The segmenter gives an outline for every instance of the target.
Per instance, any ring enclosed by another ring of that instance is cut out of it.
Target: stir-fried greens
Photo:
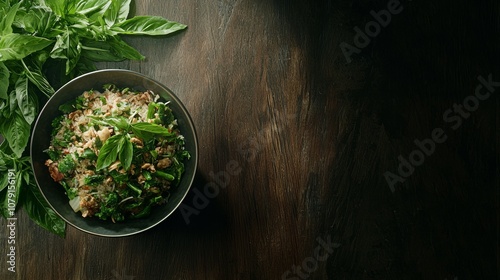
[[[184,138],[180,133],[175,117],[166,102],[159,101],[159,96],[150,91],[142,92],[135,92],[128,89],[119,89],[112,85],[106,85],[102,93],[92,90],[85,92],[71,103],[59,107],[64,114],[54,120],[50,146],[46,151],[50,158],[46,162],[52,178],[63,186],[69,199],[69,203],[75,212],[80,211],[83,217],[97,217],[104,220],[110,219],[114,222],[121,221],[127,218],[140,218],[148,215],[154,205],[166,203],[171,189],[176,187],[184,171],[183,161],[190,158],[188,151],[184,150]]]

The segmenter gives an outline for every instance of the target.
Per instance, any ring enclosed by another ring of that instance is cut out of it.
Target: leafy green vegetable
[[[8,89],[10,74],[9,70],[2,61],[1,63],[0,61],[0,99],[7,99],[8,97]]]
[[[33,96],[30,92],[28,88],[28,78],[25,76],[19,78],[16,83],[15,88],[16,86],[16,97],[18,106],[24,118],[29,125],[34,122],[38,109],[38,102],[37,98]]]
[[[63,237],[65,236],[65,231],[66,225],[64,221],[54,212],[40,192],[37,186],[33,183],[28,184],[27,188],[24,188],[23,193],[22,206],[28,215],[35,223],[51,232]]]
[[[13,212],[17,207],[18,202],[22,184],[22,172],[13,173],[15,172],[9,172],[14,176],[9,178],[10,182],[9,182],[5,196],[2,200],[2,205],[1,207],[2,211],[2,215],[6,218],[12,216]]]
[[[131,167],[131,165],[133,157],[133,147],[132,142],[127,138],[129,137],[122,137],[121,141],[124,142],[120,145],[119,158],[119,159],[124,169],[127,170]]]
[[[139,197],[140,196],[142,192],[141,188],[136,186],[133,184],[129,182],[128,181],[126,185],[132,190],[136,193],[137,197]]]
[[[105,176],[103,175],[93,175],[89,176],[84,179],[84,183],[88,185],[94,185],[102,182],[105,178]]]
[[[130,4],[131,0],[111,0],[111,4],[107,11],[106,11],[104,16],[107,26],[110,27],[114,25],[118,22],[122,22],[126,20],[128,16],[130,9]]]
[[[175,135],[166,128],[160,125],[151,123],[141,122],[139,123],[135,123],[130,126],[133,133],[141,138],[145,139],[146,141],[156,136],[171,136]]]
[[[31,126],[36,118],[39,109],[55,91],[54,89],[76,76],[96,69],[95,62],[107,61],[138,60],[144,59],[140,52],[122,40],[121,35],[165,35],[183,29],[187,26],[156,16],[129,16],[131,0],[24,0],[20,1],[0,1],[0,133],[6,140],[0,144],[0,212],[4,213],[9,179],[6,175],[8,168],[13,169],[19,178],[13,187],[22,199],[22,204],[29,216],[39,225],[59,235],[64,236],[65,224],[48,205],[35,185],[26,149],[31,133]],[[119,159],[124,167],[131,167],[133,155],[133,145],[123,138],[121,142],[121,150],[114,155],[112,150],[111,158]],[[71,156],[66,156],[64,161],[59,167],[61,172],[71,172],[76,159]],[[77,101],[60,107],[67,111],[81,108],[84,100]],[[68,145],[71,135],[67,134],[63,139],[58,139],[56,145],[63,147]],[[88,159],[97,160],[97,155],[87,152],[83,156]],[[96,143],[97,149],[106,145],[97,138]],[[60,157],[59,153],[48,151],[51,158]],[[60,126],[62,119],[53,123],[54,128]],[[114,219],[120,220],[115,214]]]
[[[95,123],[103,125],[112,126],[116,127],[119,130],[127,131],[128,130],[130,125],[128,120],[125,118],[120,116],[114,117],[110,117],[103,119],[98,118],[91,116],[88,117],[94,121],[94,123]]]
[[[85,149],[82,155],[82,158],[87,159],[93,160],[97,160],[97,156],[92,149],[86,148],[88,149]]]
[[[104,143],[99,153],[99,155],[97,160],[96,167],[97,170],[101,170],[107,167],[116,161],[119,151],[119,145],[118,145],[122,140],[122,138],[126,135],[118,134],[112,136],[104,142]]]
[[[77,13],[83,14],[88,18],[94,21],[98,18],[103,16],[103,15],[108,9],[111,3],[109,0],[89,0],[85,1],[79,1],[77,2],[74,8],[74,12],[79,12]]]
[[[19,60],[24,58],[33,53],[41,50],[47,47],[53,43],[53,41],[49,39],[30,35],[20,34],[11,33],[0,37],[0,61]]]
[[[115,221],[121,221],[125,220],[123,215],[119,210],[118,206],[119,200],[118,196],[116,193],[112,192],[113,193],[109,193],[104,201],[101,205],[100,210],[96,215],[98,217],[103,220],[105,220],[109,218],[111,218]]]
[[[79,36],[78,36],[77,32],[67,28],[62,34],[57,36],[55,45],[51,53],[51,58],[58,59],[66,60],[66,74],[69,74],[77,64],[80,58],[82,47]]]
[[[76,108],[76,101],[71,101],[73,102],[70,102],[63,104],[59,106],[59,110],[64,113],[69,113],[75,110]]]
[[[141,218],[149,215],[151,211],[152,207],[152,205],[151,203],[149,204],[145,207],[138,213],[133,216],[133,218]]]
[[[0,170],[2,170],[0,182],[2,182],[3,188],[0,184],[0,213],[6,218],[12,216],[14,209],[22,207],[27,213],[30,218],[37,224],[51,232],[61,236],[65,236],[65,222],[52,210],[35,184],[34,176],[31,169],[29,157],[23,157],[19,158],[10,156],[4,153],[9,149],[3,143],[0,147]]]
[[[76,163],[72,155],[70,154],[69,154],[65,156],[61,162],[59,162],[58,168],[61,173],[66,174],[70,173],[72,171],[76,168]]]
[[[50,97],[55,91],[53,88],[44,76],[40,69],[37,68],[33,69],[28,67],[24,62],[25,61],[20,61],[22,62],[25,69],[25,73],[30,82],[34,84],[40,91],[48,97]],[[35,61],[35,63],[44,63],[41,61]],[[34,92],[29,95],[34,96],[35,96]],[[42,55],[43,57],[43,52]]]
[[[14,21],[15,17],[20,5],[20,3],[13,5],[3,18],[1,19],[0,24],[0,36],[2,36],[10,34],[13,32],[12,25]]]
[[[82,40],[82,57],[89,59],[93,61],[121,61],[126,59],[137,60],[141,60],[145,58],[138,51],[119,38],[114,37],[106,41],[102,41]]]
[[[171,174],[160,171],[156,171],[154,174],[169,181],[171,181],[175,180],[175,176]]]
[[[28,143],[29,138],[30,134],[30,125],[26,121],[17,108],[16,109],[13,114],[7,119],[3,120],[3,125],[0,124],[0,134],[4,136],[11,150],[16,157],[20,158],[25,150]]]
[[[130,129],[134,135],[147,141],[148,140],[158,136],[174,136],[175,134],[171,132],[166,128],[160,125],[150,123],[142,122],[130,124],[126,118],[122,117],[110,117],[105,119],[101,119],[94,117],[90,117],[94,122],[103,125],[113,126],[118,130],[125,132],[125,133],[114,135],[105,141],[99,153],[96,166],[97,170],[102,170],[110,165],[118,159],[125,170],[130,168],[133,158],[133,146],[130,140],[130,136],[126,134]]]
[[[120,34],[135,35],[166,35],[182,29],[186,28],[186,25],[170,21],[160,17],[152,16],[136,16],[136,17],[126,20],[118,24],[116,24],[113,30]]]

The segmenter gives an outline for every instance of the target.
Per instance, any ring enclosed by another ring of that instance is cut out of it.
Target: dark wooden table
[[[167,38],[133,37],[125,39],[147,56],[146,61],[101,64],[99,68],[126,68],[146,74],[169,86],[180,98],[191,113],[199,135],[200,159],[196,181],[184,204],[184,209],[153,229],[132,237],[114,239],[91,236],[69,226],[64,239],[51,234],[34,224],[23,211],[18,211],[16,234],[17,262],[15,274],[7,270],[8,231],[5,219],[0,221],[0,279],[116,279],[398,279],[498,279],[499,123],[499,6],[491,1],[359,1],[332,1],[236,0],[205,1],[152,0],[134,2],[136,15],[159,15],[189,25],[188,30]],[[216,184],[219,192],[206,199],[197,194]]]

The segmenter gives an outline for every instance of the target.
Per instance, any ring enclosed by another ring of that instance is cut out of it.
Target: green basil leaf
[[[17,3],[11,7],[10,8],[6,14],[7,15],[4,15],[0,21],[0,36],[4,36],[5,35],[10,34],[13,32],[12,25],[14,21],[15,17],[21,3]]]
[[[1,192],[7,187],[8,183],[8,179],[9,179],[7,175],[7,172],[2,172],[0,175],[0,192]]]
[[[19,208],[18,207],[18,203],[20,199],[21,188],[22,190],[23,188],[23,178],[25,173],[27,173],[27,171],[17,171],[15,175],[15,181],[16,179],[15,186],[15,193],[14,197],[15,209]]]
[[[106,123],[107,121],[110,125],[114,126],[120,130],[128,130],[129,124],[127,119],[123,117],[119,116],[115,117],[105,118]]]
[[[41,68],[42,70],[45,63],[50,57],[50,50],[44,49],[32,55],[31,60],[33,67],[33,69],[37,69],[35,70],[31,70],[32,72],[35,71],[41,73]]]
[[[14,115],[15,113],[18,109],[19,108],[17,102],[16,93],[15,89],[11,91],[9,95],[9,99],[10,115]]]
[[[87,159],[93,160],[97,160],[97,156],[92,149],[88,148],[86,148],[83,153],[82,156],[82,158]]]
[[[64,18],[67,13],[66,14],[67,8],[67,4],[68,2],[72,2],[74,1],[58,0],[45,0],[40,2],[42,2],[43,5],[43,2],[58,16]]]
[[[12,216],[17,208],[19,199],[20,192],[22,187],[22,172],[16,171],[13,177],[9,176],[10,182],[8,182],[8,187],[4,190],[5,194],[0,201],[2,204],[1,211],[2,209],[2,215],[7,218]]]
[[[2,125],[5,119],[9,117],[8,106],[8,100],[4,100],[0,99],[0,142],[3,142],[3,138],[1,129],[2,127]]]
[[[112,0],[111,5],[108,9],[104,15],[104,18],[107,25],[109,27],[113,26],[115,23],[119,23],[125,21],[127,18],[130,11],[130,6],[131,0]]]
[[[2,172],[0,174],[0,192],[4,190],[8,185],[9,184],[9,180],[13,177],[12,174],[12,172],[8,171],[6,167],[4,171],[3,169]],[[3,161],[4,164],[6,162],[4,161]],[[1,163],[2,161],[3,160],[0,160]]]
[[[76,13],[78,13],[82,14],[86,16],[94,22],[100,17],[102,17],[112,3],[108,0],[81,0],[76,3],[76,4],[74,8]]]
[[[120,137],[117,142],[117,150],[119,154],[122,149],[122,148],[125,143],[125,135],[120,135]],[[117,156],[119,156],[118,153]]]
[[[4,142],[0,143],[0,155],[4,160],[7,164],[4,166],[13,166],[12,160],[12,156],[8,156],[11,155],[13,155],[13,153],[9,146],[8,141],[2,141]],[[5,135],[3,128],[3,123],[4,123],[2,119],[0,119],[0,132],[4,134],[2,135]]]
[[[0,3],[0,11],[1,12],[4,10],[8,10],[10,7],[10,3],[7,1],[3,1],[1,2]],[[0,13],[0,15],[2,14]]]
[[[76,100],[72,100],[68,102],[60,105],[58,108],[58,110],[65,114],[68,114],[76,110]]]
[[[8,121],[4,122],[4,136],[14,154],[19,158],[23,155],[22,154],[26,148],[30,135],[30,126],[25,119],[17,109],[16,112],[11,115]]]
[[[176,22],[170,21],[162,17],[156,16],[136,16],[132,18],[124,21],[115,25],[112,29],[119,34],[136,35],[166,35],[186,28],[188,26]]]
[[[118,152],[118,145],[122,136],[123,135],[117,134],[119,135],[114,135],[107,139],[104,143],[102,147],[99,152],[98,157],[96,164],[96,169],[99,170],[103,169],[107,167],[117,160]]]
[[[173,133],[168,131],[168,129],[162,126],[155,124],[151,123],[142,122],[138,123],[131,124],[130,128],[135,135],[145,140],[149,140],[155,136],[171,136],[175,135]]]
[[[69,40],[70,36],[70,32],[71,31],[67,30],[62,33],[62,34],[57,36],[55,45],[54,46],[50,54],[51,57],[55,59],[67,59],[68,57],[66,53],[68,48],[70,48],[70,44]]]
[[[15,28],[23,29],[29,33],[33,33],[33,30],[26,30],[31,27],[32,19],[28,16],[28,12],[25,10],[19,10],[16,14],[15,18],[12,24],[12,26],[17,27]]]
[[[77,13],[75,14],[71,14],[66,16],[65,21],[66,19],[66,27],[72,30],[74,32],[73,33],[77,34],[82,37],[86,37],[88,36],[92,37],[94,33],[92,30],[96,28],[95,27],[86,16],[82,14]]]
[[[31,219],[37,224],[43,228],[62,237],[66,236],[65,235],[66,223],[56,214],[48,204],[41,193],[37,186],[33,184],[28,184],[23,190],[23,197],[21,202],[23,208]]]
[[[9,118],[10,114],[8,106],[8,100],[1,100],[0,98],[0,142],[3,144],[4,137],[3,136],[2,137],[4,124],[6,119]]]
[[[7,99],[8,97],[8,90],[9,84],[10,72],[3,62],[0,62],[0,98],[3,99]]]
[[[31,82],[43,93],[48,96],[51,96],[55,91],[46,78],[41,72],[40,70],[31,70],[27,68],[26,69],[26,74],[30,82]]]
[[[13,25],[19,28],[21,28],[32,34],[38,34],[38,36],[49,38],[53,38],[60,33],[56,25],[58,21],[57,17],[50,9],[39,6],[35,6],[30,8],[27,12],[20,10],[17,14],[15,19]]]
[[[0,151],[0,176],[8,170],[8,166],[10,166],[9,164],[11,160],[1,149]]]
[[[15,34],[9,34],[0,37],[0,61],[15,60],[19,60],[50,45],[53,41],[49,39],[29,35]]]
[[[28,78],[25,76],[20,76],[16,83],[16,97],[18,106],[20,109],[23,116],[27,123],[31,125],[35,118],[38,109],[37,107],[36,98],[30,98],[30,94],[28,88]]]
[[[79,36],[72,31],[68,29],[63,34],[58,36],[55,44],[50,55],[55,59],[61,59],[66,60],[66,74],[69,74],[77,64],[81,54],[81,45],[80,41]]]
[[[26,184],[27,185],[29,185],[32,180],[30,174],[31,173],[27,171],[23,171],[25,172],[22,172],[22,178]],[[34,181],[34,178],[33,179]]]
[[[170,136],[174,134],[171,132],[166,128],[160,125],[152,123],[143,122],[139,122],[131,125],[132,129],[136,131],[141,131],[163,136]]]
[[[32,107],[34,112],[33,121],[35,120],[37,115],[39,112],[39,102],[37,94],[32,90],[31,89],[28,93],[28,103],[31,104]]]
[[[89,116],[87,117],[91,119],[96,123],[102,125],[109,126],[113,126],[119,129],[119,130],[123,130],[127,131],[129,127],[129,124],[127,119],[123,117],[119,116],[115,117],[110,117],[102,119],[98,118],[94,116]]]
[[[121,147],[119,155],[119,159],[124,169],[127,170],[130,168],[133,157],[133,146],[131,142],[128,138],[129,137],[122,137],[123,141],[123,145]]]
[[[144,56],[140,54],[137,50],[129,45],[118,37],[113,37],[106,41],[97,41],[89,40],[82,43],[82,56],[93,61],[100,62],[108,61],[112,61],[116,62],[121,61],[128,59],[135,60],[143,60]]]

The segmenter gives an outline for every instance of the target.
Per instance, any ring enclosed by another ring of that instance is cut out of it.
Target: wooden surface
[[[159,15],[188,25],[188,30],[168,38],[129,37],[125,39],[147,56],[146,61],[101,64],[99,68],[126,68],[148,75],[167,85],[178,95],[192,115],[199,136],[200,158],[197,179],[184,205],[197,211],[186,219],[180,211],[155,228],[136,236],[117,239],[93,237],[68,226],[66,239],[54,236],[32,223],[22,211],[17,213],[16,245],[17,257],[16,273],[7,272],[7,229],[5,220],[0,221],[0,279],[125,279],[442,279],[498,279],[498,231],[499,87],[466,117],[445,120],[443,114],[473,95],[479,83],[478,76],[500,82],[499,60],[499,6],[490,2],[442,1],[401,1],[399,13],[392,14],[391,21],[347,62],[340,46],[342,42],[355,46],[355,27],[362,29],[374,19],[370,12],[386,9],[391,1],[329,1],[237,0],[202,1],[151,0],[134,2],[136,15]],[[388,172],[398,175],[399,156],[406,160],[417,148],[415,141],[431,138],[434,129],[441,129],[446,137],[405,180],[390,187],[384,175]],[[207,201],[197,200],[196,190],[202,193],[210,182],[219,185],[219,193]],[[455,130],[451,127],[463,121]]]

